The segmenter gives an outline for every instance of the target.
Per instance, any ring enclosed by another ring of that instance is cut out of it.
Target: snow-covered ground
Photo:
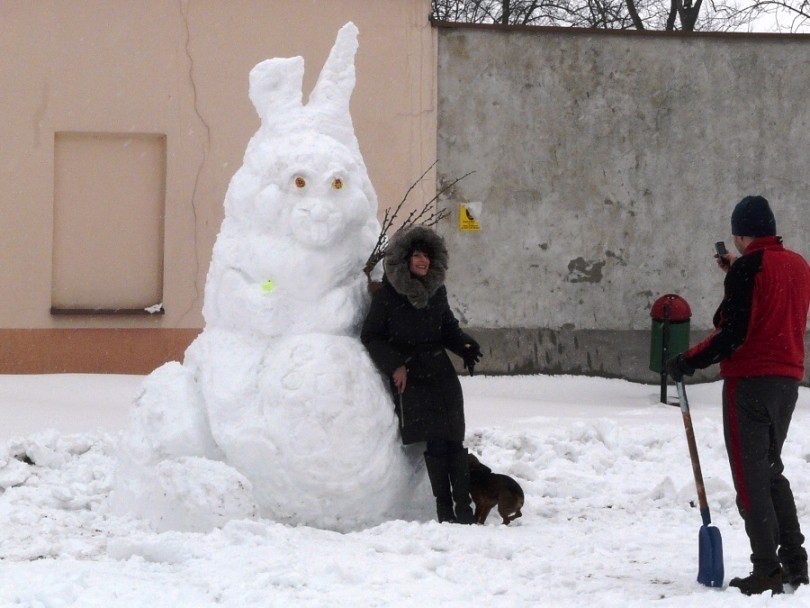
[[[153,532],[140,520],[110,513],[105,502],[113,484],[114,450],[142,378],[134,376],[58,375],[0,377],[0,605],[32,608],[83,607],[187,607],[352,606],[500,606],[749,606],[772,605],[810,606],[810,587],[789,596],[743,598],[735,589],[713,590],[696,583],[698,534],[701,523],[680,409],[659,403],[659,387],[583,376],[463,377],[468,419],[467,445],[497,472],[509,474],[521,484],[527,496],[522,518],[507,527],[493,513],[484,527],[395,520],[348,534],[263,521],[234,521],[210,533]],[[747,541],[735,508],[722,437],[719,382],[687,387],[712,516],[724,539],[726,579],[749,571]],[[810,444],[810,390],[803,388],[784,456],[802,520],[810,527]]]

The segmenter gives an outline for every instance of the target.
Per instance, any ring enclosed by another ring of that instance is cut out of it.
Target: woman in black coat
[[[445,348],[460,356],[471,370],[481,355],[479,344],[461,330],[449,306],[444,285],[448,255],[443,239],[430,228],[415,226],[397,233],[386,248],[382,286],[375,293],[361,333],[361,339],[379,370],[389,379],[399,420],[403,444],[426,442],[425,459],[428,475],[436,501],[439,522],[473,523],[469,485],[467,451],[463,446],[465,431],[462,388]]]

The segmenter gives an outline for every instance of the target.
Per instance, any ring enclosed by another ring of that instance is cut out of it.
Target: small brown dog
[[[503,520],[503,524],[507,525],[516,518],[521,517],[521,509],[524,503],[524,494],[519,484],[512,478],[506,475],[492,473],[491,469],[481,463],[475,455],[468,454],[470,477],[471,497],[475,505],[474,517],[477,524],[484,524],[492,508],[497,505],[498,511]]]

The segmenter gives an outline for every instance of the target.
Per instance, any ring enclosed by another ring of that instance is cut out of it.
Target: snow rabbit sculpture
[[[188,349],[183,363],[168,363],[148,376],[132,409],[130,427],[123,441],[113,505],[149,519],[159,529],[205,530],[236,518],[261,516],[284,522],[347,530],[402,516],[414,503],[415,486],[426,487],[420,467],[399,446],[396,422],[387,390],[357,337],[368,299],[363,267],[381,229],[376,218],[377,200],[360,152],[349,112],[349,100],[355,83],[354,62],[358,31],[351,22],[343,27],[306,105],[302,103],[303,58],[277,58],[260,63],[250,72],[250,96],[262,123],[247,147],[242,167],[234,175],[225,198],[225,216],[215,244],[205,287],[204,330]]]

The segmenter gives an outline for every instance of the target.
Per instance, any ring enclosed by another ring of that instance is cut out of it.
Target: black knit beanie
[[[776,235],[776,222],[768,202],[763,196],[746,196],[735,207],[731,217],[731,233],[736,236],[747,236],[751,237],[772,236]]]

